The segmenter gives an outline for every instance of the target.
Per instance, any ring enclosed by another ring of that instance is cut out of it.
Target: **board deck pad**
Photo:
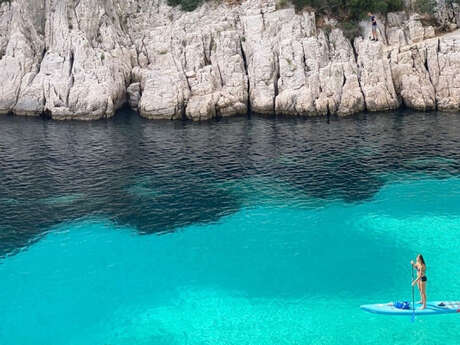
[[[441,314],[456,313],[460,313],[460,301],[436,301],[432,302],[428,302],[425,309],[420,310],[421,304],[416,303],[415,307],[415,313],[412,307],[412,303],[410,303],[410,309],[401,309],[394,307],[393,302],[378,304],[373,304],[361,305],[360,308],[371,313],[391,315],[405,315],[409,316],[413,314],[418,315],[432,315]]]

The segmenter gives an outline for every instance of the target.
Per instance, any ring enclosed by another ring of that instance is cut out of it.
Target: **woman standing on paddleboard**
[[[425,274],[426,270],[426,265],[423,257],[420,253],[416,259],[416,260],[415,264],[411,259],[411,264],[417,271],[417,278],[412,282],[412,286],[415,286],[416,283],[420,292],[421,300],[418,304],[422,304],[421,310],[425,309],[426,307],[426,286],[427,278]]]

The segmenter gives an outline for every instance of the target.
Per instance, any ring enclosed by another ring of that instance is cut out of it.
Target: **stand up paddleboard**
[[[439,314],[460,313],[460,301],[434,301],[426,304],[426,308],[422,310],[419,309],[421,305],[416,303],[416,308],[414,312],[412,302],[409,309],[402,309],[396,308],[392,302],[384,304],[375,304],[361,305],[360,307],[361,309],[369,312],[378,314],[395,315],[401,315],[410,316],[414,314],[418,316],[419,315],[435,315]]]

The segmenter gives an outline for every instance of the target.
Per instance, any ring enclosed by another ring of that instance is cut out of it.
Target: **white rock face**
[[[413,46],[407,46],[400,50],[396,49],[391,52],[391,63],[393,79],[395,84],[396,90],[405,105],[410,108],[425,111],[430,110],[434,110],[436,105],[435,96],[435,89],[431,83],[429,73],[425,66],[427,61],[426,50],[423,45],[415,45]]]
[[[35,26],[33,20],[33,12],[32,3],[28,4],[23,4],[19,2],[13,2],[12,4],[4,3],[1,6],[0,18],[2,36],[1,36],[0,85],[0,113],[6,113],[11,112],[16,105],[23,82],[27,83],[31,82],[39,67],[42,52],[44,48],[44,42],[39,32],[44,28]],[[32,96],[28,103],[31,112],[34,112],[34,105],[35,101]],[[38,113],[43,109],[37,108]],[[21,6],[25,7],[21,11]]]
[[[126,90],[132,68],[128,41],[122,32],[117,18],[110,6],[104,6],[102,1],[82,0],[76,3],[70,0],[17,0],[1,7],[10,7],[2,16],[10,15],[12,19],[7,38],[8,42],[5,54],[0,61],[0,77],[3,89],[0,96],[0,112],[12,112],[19,115],[37,115],[44,112],[56,119],[95,119],[112,116],[115,112],[126,100]],[[41,17],[43,21],[33,22]]]
[[[407,20],[408,20],[406,12],[402,11],[403,12],[396,12],[387,14],[387,25],[386,32],[388,44],[392,46],[398,45],[399,46],[403,46],[408,44],[407,39],[407,34],[404,25]]]
[[[385,18],[378,16],[380,42],[369,41],[369,22],[361,23],[363,38],[356,38],[352,44],[343,34],[336,21],[322,18],[323,25],[316,23],[315,14],[307,11],[297,13],[293,8],[277,9],[275,0],[247,0],[237,6],[208,2],[191,13],[167,6],[165,0],[13,0],[0,6],[0,113],[13,113],[19,115],[47,115],[55,119],[94,119],[110,117],[126,102],[143,117],[154,119],[182,119],[201,120],[246,113],[250,110],[258,113],[303,116],[334,114],[344,116],[365,110],[376,111],[396,109],[401,105],[420,110],[460,110],[460,35],[456,32],[438,37],[433,26],[424,26],[423,16],[403,12],[391,13]],[[444,28],[454,30],[460,17],[460,6],[438,0],[437,21]],[[407,0],[407,5],[412,6],[414,1]]]
[[[330,114],[347,115],[364,110],[364,99],[358,81],[358,71],[352,47],[349,41],[345,38],[340,30],[336,29],[331,32],[328,38],[323,31],[316,31],[314,14],[306,14],[300,18],[291,12],[293,18],[287,21],[278,31],[282,38],[278,48],[278,76],[277,89],[279,93],[275,101],[275,111],[280,114],[303,115],[323,115]]]
[[[432,82],[435,89],[438,109],[446,111],[456,111],[460,110],[460,76],[459,72],[460,68],[460,35],[448,37],[442,40],[436,40],[427,43],[427,61]]]
[[[400,106],[399,100],[395,90],[392,76],[389,56],[381,42],[374,42],[367,40],[363,40],[360,38],[355,40],[355,44],[358,54],[358,65],[360,69],[360,84],[365,98],[366,108],[370,111],[380,111],[396,109]]]

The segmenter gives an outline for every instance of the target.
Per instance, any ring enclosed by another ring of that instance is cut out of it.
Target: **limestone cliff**
[[[322,18],[320,26],[314,14],[307,11],[296,13],[293,8],[277,9],[274,0],[247,0],[236,6],[208,2],[193,12],[184,12],[168,6],[161,0],[13,0],[0,5],[0,113],[13,113],[19,115],[47,115],[55,119],[95,119],[113,116],[118,108],[127,102],[144,117],[154,119],[187,119],[200,120],[246,113],[250,110],[265,114],[285,114],[302,116],[336,114],[343,116],[365,110],[374,111],[395,109],[402,105],[421,110],[460,110],[460,35],[456,24],[460,22],[460,9],[444,0],[439,0],[435,24],[453,32],[441,35],[431,26],[424,26],[419,15],[402,12],[388,14],[385,18],[379,18],[379,42],[369,41],[368,23],[362,23],[362,36],[351,41],[346,38],[333,19]]]

